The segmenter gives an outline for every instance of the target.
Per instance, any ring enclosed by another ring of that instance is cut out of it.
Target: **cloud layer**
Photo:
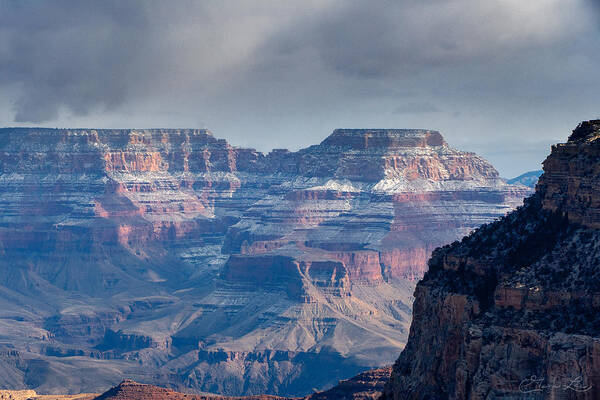
[[[540,152],[513,152],[517,140],[524,145],[563,139],[578,120],[599,116],[600,71],[600,14],[597,0],[505,0],[501,1],[447,0],[360,1],[356,0],[281,1],[205,1],[177,0],[170,2],[147,0],[60,0],[31,2],[0,0],[0,115],[5,125],[36,124],[67,126],[206,126],[235,143],[267,149],[274,147],[300,147],[319,141],[335,127],[422,127],[442,130],[451,144],[486,154],[507,175],[538,167]]]

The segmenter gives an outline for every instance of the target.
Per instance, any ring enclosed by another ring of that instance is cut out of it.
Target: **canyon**
[[[543,164],[544,172],[537,185],[535,194],[526,200],[524,205],[500,220],[483,226],[461,240],[435,250],[429,263],[429,270],[416,288],[412,322],[408,343],[394,365],[390,380],[384,391],[383,399],[489,399],[508,398],[589,400],[600,398],[600,246],[600,120],[584,121],[573,131],[567,142],[555,145]]]
[[[407,342],[415,284],[424,274],[432,251],[513,210],[532,192],[529,187],[506,184],[490,164],[477,155],[450,148],[439,132],[427,130],[338,129],[319,144],[294,152],[278,149],[266,154],[251,149],[234,147],[205,130],[167,129],[116,130],[21,128],[2,128],[0,132],[0,387],[51,393],[101,392],[126,378],[181,390],[236,395],[267,394],[302,397],[369,369],[391,364]],[[417,312],[422,303],[422,285],[417,288]],[[563,201],[557,196],[551,208]]]

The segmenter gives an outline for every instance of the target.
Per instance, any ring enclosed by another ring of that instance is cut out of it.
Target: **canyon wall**
[[[565,143],[556,145],[544,163],[544,171],[533,196],[527,199],[524,205],[501,220],[483,226],[460,241],[436,250],[429,262],[429,270],[416,288],[412,322],[408,343],[393,368],[392,376],[385,390],[384,399],[495,399],[499,398],[556,399],[600,399],[600,246],[599,215],[600,119],[581,123]]]
[[[494,168],[479,156],[450,148],[439,132],[424,130],[336,130],[320,144],[295,152],[277,149],[267,154],[232,146],[205,130],[119,130],[10,128],[0,130],[0,388],[33,388],[42,392],[95,392],[129,377],[145,383],[232,395],[263,393],[300,396],[371,368],[390,364],[407,340],[414,284],[422,277],[431,251],[514,209],[531,189],[504,183]]]

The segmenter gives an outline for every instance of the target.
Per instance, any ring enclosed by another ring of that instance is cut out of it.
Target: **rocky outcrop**
[[[301,396],[368,369],[390,364],[406,342],[414,284],[424,273],[430,251],[515,208],[530,189],[505,183],[491,165],[477,155],[452,149],[438,132],[425,130],[339,129],[319,144],[296,152],[278,149],[267,154],[232,146],[205,130],[168,129],[124,130],[0,128],[0,363],[0,384],[12,387],[32,387],[41,392],[97,391],[127,376],[146,382],[233,395],[263,393]],[[18,361],[1,355],[4,347],[19,354]]]
[[[600,156],[600,120],[595,120],[582,123],[578,128],[574,130],[567,143],[557,145],[553,147],[552,154],[544,163],[545,170],[553,171],[553,174],[544,174],[539,181],[540,190],[543,194],[543,208],[554,212],[559,212],[563,215],[572,223],[596,229],[600,228],[600,177],[597,160]]]
[[[27,400],[36,396],[36,392],[32,390],[0,390],[0,400]]]
[[[412,322],[408,343],[396,363],[384,394],[385,399],[485,399],[508,398],[553,399],[600,399],[600,321],[598,315],[600,304],[600,248],[598,174],[600,166],[600,120],[583,122],[574,130],[567,143],[556,145],[544,163],[544,171],[534,195],[520,208],[499,221],[485,225],[460,241],[436,250],[429,263],[429,270],[416,288]]]
[[[388,382],[392,368],[386,367],[367,371],[349,379],[341,381],[334,387],[326,391],[313,394],[306,397],[306,400],[363,400],[378,399],[381,395],[384,389],[385,384]]]
[[[291,398],[263,395],[236,397],[222,396],[214,394],[187,394],[156,386],[138,383],[130,380],[125,380],[94,399],[97,400],[221,400],[292,400]],[[306,396],[302,400],[369,400],[376,399],[381,395],[384,385],[390,377],[391,367],[387,367],[368,371],[350,379],[340,381],[338,385],[324,392],[319,392]]]
[[[118,385],[110,389],[101,395],[95,398],[95,400],[272,400],[285,399],[280,397],[264,395],[241,397],[231,397],[208,394],[203,395],[185,394],[161,387],[145,384],[138,383],[130,380],[125,380]]]
[[[93,400],[98,396],[95,394],[87,394],[87,393],[72,395],[41,395],[32,390],[0,390],[0,400]]]

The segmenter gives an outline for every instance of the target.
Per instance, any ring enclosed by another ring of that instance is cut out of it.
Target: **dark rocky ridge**
[[[600,398],[600,248],[599,214],[600,121],[587,121],[574,130],[567,143],[556,145],[544,163],[544,173],[537,186],[536,193],[520,208],[499,221],[483,226],[460,241],[436,250],[429,263],[429,270],[416,289],[412,323],[408,343],[396,363],[384,394],[384,399],[485,399],[508,398],[552,399],[556,398],[585,399]]]

